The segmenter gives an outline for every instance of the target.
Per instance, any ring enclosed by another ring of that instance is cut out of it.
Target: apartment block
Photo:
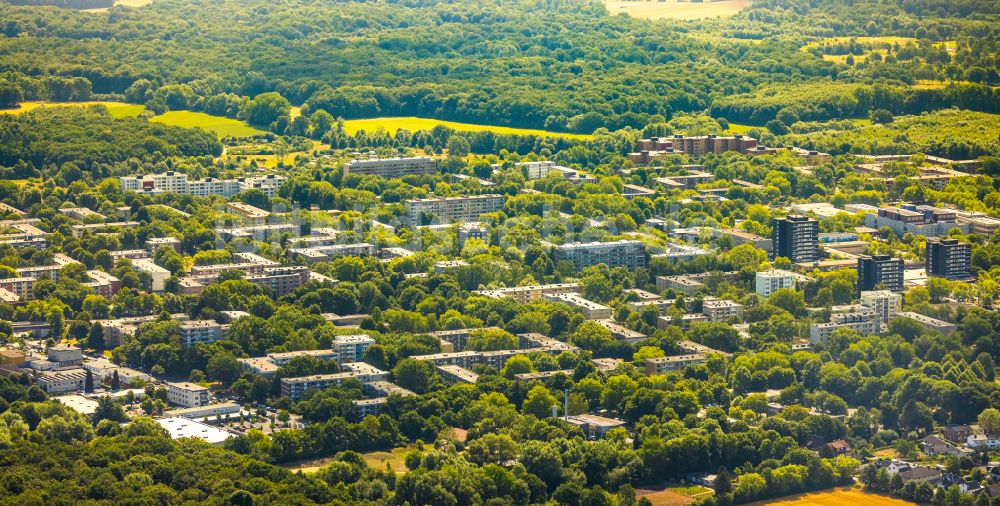
[[[777,269],[773,269],[767,271],[757,272],[755,276],[755,292],[764,297],[768,297],[778,290],[788,288],[795,290],[797,274],[788,271]]]
[[[810,344],[826,344],[833,333],[837,330],[843,328],[847,328],[855,331],[863,335],[874,335],[880,333],[881,323],[878,314],[872,310],[865,310],[857,312],[831,315],[831,321],[826,323],[819,323],[810,325]]]
[[[744,306],[736,302],[730,300],[716,299],[707,299],[703,301],[703,314],[707,315],[709,323],[723,322],[727,322],[733,319],[743,321]]]
[[[312,263],[331,260],[335,258],[346,256],[373,256],[377,253],[374,245],[369,243],[355,243],[353,244],[336,244],[321,246],[316,246],[301,248],[290,248],[286,251],[290,257],[301,260],[308,263]]]
[[[902,292],[904,288],[903,271],[903,260],[899,258],[893,258],[889,255],[876,255],[874,256],[860,256],[857,261],[858,285],[858,292],[876,290],[879,285],[884,285],[886,289],[895,292]]]
[[[571,293],[579,293],[582,287],[577,283],[561,283],[563,284],[533,285],[475,291],[477,295],[493,298],[511,297],[520,303],[525,303],[539,299],[548,294]]]
[[[226,207],[228,212],[235,214],[241,217],[244,222],[253,225],[259,225],[264,224],[271,213],[267,211],[242,202],[229,202]]]
[[[576,294],[547,294],[543,297],[548,300],[565,304],[580,310],[587,320],[604,320],[612,318],[612,311],[610,307],[588,300]]]
[[[339,335],[334,338],[332,345],[338,364],[342,364],[352,362],[359,362],[363,358],[364,354],[371,345],[375,344],[375,340],[370,336],[366,334],[358,334],[356,335]]]
[[[204,197],[216,195],[224,197],[228,197],[243,191],[258,189],[270,198],[274,197],[277,193],[278,188],[287,180],[284,176],[273,174],[258,177],[235,179],[226,179],[208,178],[200,180],[189,179],[187,174],[174,171],[169,171],[163,173],[120,177],[119,182],[122,190],[148,194],[165,193],[173,193]]]
[[[948,238],[927,238],[926,243],[926,253],[925,264],[927,276],[943,277],[949,279],[963,279],[971,276],[971,244]]]
[[[693,365],[701,365],[705,363],[708,355],[700,353],[691,354],[651,358],[645,359],[645,371],[647,375],[663,374],[674,371],[680,370]]]
[[[883,323],[888,323],[897,313],[902,307],[902,295],[888,290],[879,290],[875,291],[862,291],[860,294],[861,304],[864,308],[874,311],[878,316],[879,321]]]
[[[198,407],[207,405],[210,400],[210,392],[208,388],[189,382],[180,382],[178,383],[167,383],[167,389],[168,399],[171,404],[182,406],[188,408]]]
[[[426,157],[409,157],[405,158],[365,159],[356,159],[344,165],[344,175],[355,174],[362,175],[369,174],[388,179],[399,178],[409,175],[432,174],[437,173],[437,164],[434,159]]]
[[[483,214],[499,211],[504,205],[506,197],[502,195],[488,194],[481,195],[404,200],[405,217],[409,225],[420,225],[435,221],[447,223],[457,221],[469,222],[476,221]]]
[[[440,365],[436,367],[439,374],[447,381],[458,383],[474,384],[478,381],[479,375],[468,369],[455,365]]]
[[[378,381],[384,381],[388,379],[389,373],[364,363],[353,363],[354,368],[344,372],[329,374],[290,378],[282,378],[280,386],[281,395],[289,398],[294,401],[300,400],[306,392],[316,389],[323,389],[338,385],[348,379],[356,379],[363,383]]]
[[[781,257],[789,258],[793,263],[812,262],[819,260],[818,233],[818,223],[815,219],[798,215],[791,215],[784,218],[775,218],[772,223],[772,241],[773,247],[772,258]]]
[[[622,240],[609,242],[569,243],[557,246],[553,249],[554,259],[558,261],[564,260],[572,262],[576,270],[580,271],[587,267],[600,264],[604,264],[610,267],[622,266],[632,270],[642,267],[646,267],[648,263],[648,257],[645,250],[645,246],[641,241],[633,240]]]
[[[897,316],[907,318],[915,321],[921,324],[925,329],[939,332],[946,335],[957,330],[957,325],[946,321],[930,317],[914,312],[900,312],[895,315]]]
[[[228,337],[229,325],[220,324],[210,320],[200,320],[198,321],[185,321],[180,323],[179,332],[180,340],[183,345],[189,347],[198,344],[210,344]]]
[[[159,292],[165,289],[166,280],[172,276],[170,271],[158,265],[151,259],[138,259],[132,261],[132,267],[138,271],[145,272],[151,276],[151,290],[155,292]]]

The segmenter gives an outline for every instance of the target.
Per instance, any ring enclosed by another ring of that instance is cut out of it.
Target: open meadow
[[[149,121],[188,128],[197,127],[216,133],[219,138],[230,136],[236,137],[258,135],[266,133],[249,125],[243,121],[191,111],[170,111],[154,117]]]
[[[731,16],[752,4],[752,0],[722,0],[699,2],[668,0],[670,1],[657,0],[649,1],[605,0],[605,5],[612,16],[622,13],[638,18],[657,20],[662,19],[691,20],[714,17],[724,17]]]
[[[104,105],[108,110],[111,116],[117,118],[132,116],[138,116],[144,109],[143,105],[130,104],[118,102],[100,101],[70,102],[52,102],[31,101],[27,102],[22,102],[18,108],[6,109],[0,109],[0,113],[19,114],[33,110],[42,107],[67,106],[75,106]]]
[[[859,488],[841,488],[821,492],[809,493],[784,498],[751,503],[755,506],[880,506],[914,506],[915,503],[873,493],[867,492]]]
[[[412,131],[425,130],[430,130],[439,125],[443,125],[458,131],[489,131],[499,134],[549,136],[583,139],[591,138],[591,135],[554,132],[542,130],[473,124],[414,117],[383,117],[375,118],[348,120],[344,122],[345,131],[352,136],[361,129],[371,133],[380,128],[393,133],[400,129]]]

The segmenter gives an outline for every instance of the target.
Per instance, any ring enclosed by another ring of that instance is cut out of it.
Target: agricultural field
[[[225,117],[209,115],[201,112],[185,111],[169,111],[163,114],[153,117],[150,121],[189,128],[198,127],[215,133],[219,138],[230,136],[236,137],[258,135],[267,133],[263,131],[250,126],[245,122]]]
[[[748,7],[752,4],[752,0],[723,0],[696,2],[671,0],[647,1],[605,0],[605,6],[612,15],[624,13],[632,17],[655,20],[665,19],[680,20],[691,20],[714,17],[726,17],[731,16]]]
[[[867,492],[857,488],[841,488],[822,492],[802,494],[793,497],[752,503],[756,506],[886,506],[913,506],[915,503]]]
[[[393,133],[400,129],[412,131],[425,130],[430,130],[439,125],[443,125],[458,131],[489,131],[500,134],[550,136],[555,136],[579,139],[591,138],[591,135],[551,132],[543,130],[505,127],[473,124],[414,117],[384,117],[366,119],[348,120],[343,123],[347,134],[352,135],[361,130],[372,132],[380,128]]]
[[[0,109],[0,113],[18,114],[30,111],[40,107],[73,106],[103,105],[108,108],[109,114],[113,117],[118,118],[132,116],[137,116],[143,112],[144,108],[142,105],[129,104],[120,102],[98,101],[72,102],[36,102],[22,102],[19,108],[11,109]]]

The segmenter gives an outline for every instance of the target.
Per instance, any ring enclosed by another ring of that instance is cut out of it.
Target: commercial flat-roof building
[[[803,216],[790,215],[784,218],[775,218],[772,223],[772,239],[773,247],[772,258],[783,257],[790,259],[793,263],[806,262],[813,262],[819,259],[818,234],[818,222],[814,219]]]
[[[45,372],[39,375],[36,379],[37,386],[47,393],[59,393],[84,390],[87,372],[82,368],[74,368],[76,369],[61,370]]]
[[[565,260],[573,263],[575,270],[580,271],[587,267],[600,264],[604,264],[610,267],[623,266],[631,270],[646,266],[648,262],[648,257],[645,250],[645,246],[641,241],[633,240],[622,240],[609,242],[569,243],[556,246],[553,251],[555,261]]]
[[[969,230],[969,223],[958,223],[956,212],[952,210],[923,205],[904,204],[899,207],[889,207],[879,208],[876,214],[865,214],[865,222],[866,226],[877,229],[888,227],[896,234],[901,236],[907,232],[928,237],[936,237],[948,235],[952,229],[956,228],[967,234]]]
[[[166,429],[172,439],[189,438],[199,439],[213,445],[222,445],[232,434],[228,431],[183,417],[167,417],[165,418],[159,418],[155,420],[160,426]]]
[[[926,252],[925,263],[927,276],[943,277],[951,280],[971,277],[971,245],[966,242],[961,242],[956,239],[946,238],[927,238],[926,243]]]
[[[467,222],[476,221],[483,214],[499,211],[503,206],[506,200],[506,196],[493,194],[445,197],[404,200],[404,215],[408,224],[413,225],[420,225],[435,222],[441,222],[446,223],[458,221]]]

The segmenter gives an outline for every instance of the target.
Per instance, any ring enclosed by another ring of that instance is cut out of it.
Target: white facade
[[[881,322],[888,323],[902,307],[902,295],[888,290],[879,290],[875,291],[861,291],[861,303],[864,307],[875,311]]]
[[[755,278],[755,292],[764,297],[768,297],[776,291],[781,289],[788,288],[794,289],[796,285],[793,273],[786,271],[777,269],[773,269],[768,271],[757,272]]]
[[[179,405],[189,408],[203,406],[209,404],[209,388],[188,382],[182,382],[180,383],[168,383],[167,386],[168,399],[171,404]]]

